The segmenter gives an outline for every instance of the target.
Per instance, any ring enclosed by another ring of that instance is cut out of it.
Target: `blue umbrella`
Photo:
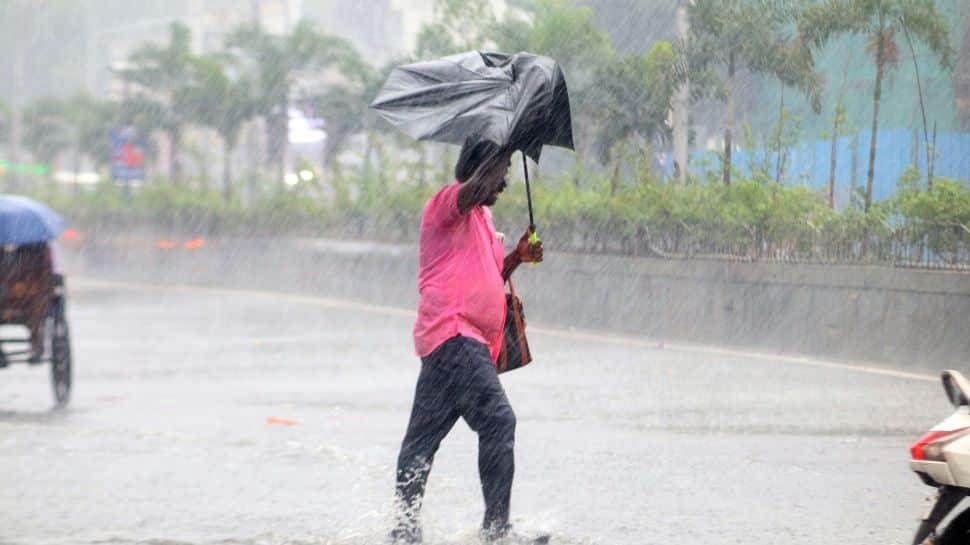
[[[45,205],[25,197],[9,195],[0,195],[0,244],[5,245],[14,244],[19,245],[43,242],[57,238],[65,228],[64,220],[55,212]]]

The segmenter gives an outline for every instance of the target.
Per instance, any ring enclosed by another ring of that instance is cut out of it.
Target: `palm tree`
[[[223,142],[223,190],[227,202],[231,197],[232,169],[231,155],[237,144],[241,127],[256,114],[251,81],[225,68],[223,58],[211,56],[200,56],[192,59],[191,70],[192,76],[183,98],[187,109],[196,112],[194,119],[197,124],[216,130]]]
[[[494,29],[499,22],[490,2],[483,2],[475,0],[435,0],[433,4],[433,20],[423,25],[418,34],[414,53],[418,59],[428,59],[452,54],[456,52],[489,47]]]
[[[110,148],[108,136],[116,115],[113,107],[110,103],[98,101],[93,95],[81,92],[63,99],[53,98],[41,98],[36,100],[25,109],[24,122],[25,120],[24,143],[38,161],[51,164],[61,152],[71,151],[71,169],[76,173],[80,167],[80,156],[86,156],[98,166],[106,165],[110,159]]]
[[[604,62],[598,70],[599,92],[593,95],[593,106],[600,121],[594,143],[602,164],[614,164],[611,189],[616,190],[618,182],[620,159],[617,155],[626,144],[632,141],[646,150],[646,165],[650,168],[654,142],[667,140],[670,132],[666,122],[674,92],[677,87],[676,66],[676,56],[670,42],[657,42],[646,56],[633,55],[620,57]]]
[[[275,165],[281,181],[284,155],[288,137],[288,111],[294,96],[293,91],[300,77],[317,76],[325,67],[352,62],[355,55],[353,47],[344,39],[320,33],[306,20],[296,26],[290,34],[279,36],[267,33],[259,25],[247,25],[236,29],[227,38],[227,46],[247,68],[254,86],[254,102],[256,109],[266,120],[266,136],[268,160],[270,164]]]
[[[132,53],[128,60],[129,66],[120,70],[119,75],[125,81],[137,84],[144,90],[138,101],[143,103],[149,101],[158,102],[154,109],[165,113],[159,128],[168,134],[170,144],[169,165],[168,173],[171,180],[176,182],[182,176],[178,158],[183,128],[189,118],[194,112],[186,108],[183,99],[184,92],[191,76],[191,64],[193,56],[191,52],[191,30],[183,24],[177,22],[171,24],[168,44],[162,46],[151,44],[145,44]]]
[[[65,99],[66,116],[69,123],[73,128],[75,139],[74,146],[73,171],[78,172],[78,156],[87,156],[96,166],[104,166],[110,163],[111,147],[108,135],[116,123],[117,113],[117,106],[113,103],[99,100],[94,96],[85,92],[79,92]]]
[[[954,53],[950,41],[949,26],[946,19],[937,11],[934,0],[826,0],[807,9],[799,23],[799,31],[804,41],[819,49],[833,38],[842,34],[866,35],[868,43],[865,50],[872,55],[876,70],[876,75],[873,96],[873,110],[864,211],[869,212],[872,202],[879,115],[883,81],[887,71],[899,62],[899,48],[896,42],[896,35],[906,33],[923,42],[938,58],[941,66],[945,69],[951,66]]]
[[[814,112],[820,112],[821,76],[815,72],[811,53],[800,40],[787,34],[787,30],[798,17],[798,12],[783,0],[707,0],[690,4],[688,11],[691,26],[688,38],[681,46],[692,88],[700,81],[712,81],[721,88],[726,108],[724,140],[723,180],[725,185],[730,185],[735,110],[734,105],[734,90],[737,73],[742,68],[747,68],[750,72],[774,76],[784,85],[797,88],[811,99]]]
[[[65,107],[60,99],[45,97],[33,101],[25,107],[22,116],[24,127],[22,138],[23,144],[36,161],[49,165],[54,162],[59,154],[70,147],[72,140],[69,127],[65,119]]]
[[[369,158],[374,128],[390,126],[379,122],[379,117],[368,106],[375,98],[394,67],[406,63],[406,59],[394,59],[375,69],[360,57],[350,57],[343,63],[342,74],[345,80],[342,84],[329,86],[320,93],[310,95],[305,102],[312,111],[326,121],[327,138],[323,150],[322,163],[325,168],[337,168],[336,158],[352,135],[362,132],[367,133],[367,143],[364,160],[366,164]],[[397,131],[390,131],[396,135]]]

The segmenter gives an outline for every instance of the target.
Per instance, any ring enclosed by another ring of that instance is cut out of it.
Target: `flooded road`
[[[47,366],[0,370],[0,544],[381,544],[389,528],[394,465],[406,422],[419,365],[411,350],[412,311],[269,293],[111,284],[73,278],[68,305],[75,352],[75,388],[69,409],[53,413]],[[766,542],[795,544],[908,543],[928,489],[907,469],[908,444],[951,411],[936,380],[806,364],[800,360],[670,346],[632,339],[593,337],[580,332],[540,330],[537,325],[530,338],[537,362],[502,378],[518,418],[513,518],[520,529],[549,531],[562,544],[739,543]],[[445,441],[435,461],[424,509],[425,534],[430,543],[472,543],[483,509],[478,482],[476,437],[461,423]]]

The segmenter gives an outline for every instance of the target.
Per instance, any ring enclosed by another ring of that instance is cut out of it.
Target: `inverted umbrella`
[[[9,195],[0,195],[0,244],[5,245],[14,244],[19,245],[43,242],[57,238],[65,227],[64,221],[58,214],[42,203],[25,197]]]
[[[429,61],[414,63],[395,68],[371,106],[387,121],[415,139],[460,144],[472,139],[489,140],[498,145],[523,152],[523,165],[526,155],[538,162],[544,144],[574,149],[568,91],[561,67],[551,58],[523,52],[513,55],[472,51]],[[526,184],[531,230],[535,232],[527,167]]]

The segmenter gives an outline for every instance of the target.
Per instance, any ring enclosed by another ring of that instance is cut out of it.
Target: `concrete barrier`
[[[970,274],[879,267],[666,260],[548,253],[545,264],[520,268],[515,279],[529,318],[534,323],[627,333],[653,338],[838,359],[867,361],[932,370],[970,367]],[[96,239],[64,253],[67,273],[114,279],[277,290],[347,298],[414,309],[417,301],[417,249],[413,246],[303,239],[271,240],[214,239],[195,251],[183,247],[160,249],[149,237],[129,236]]]

